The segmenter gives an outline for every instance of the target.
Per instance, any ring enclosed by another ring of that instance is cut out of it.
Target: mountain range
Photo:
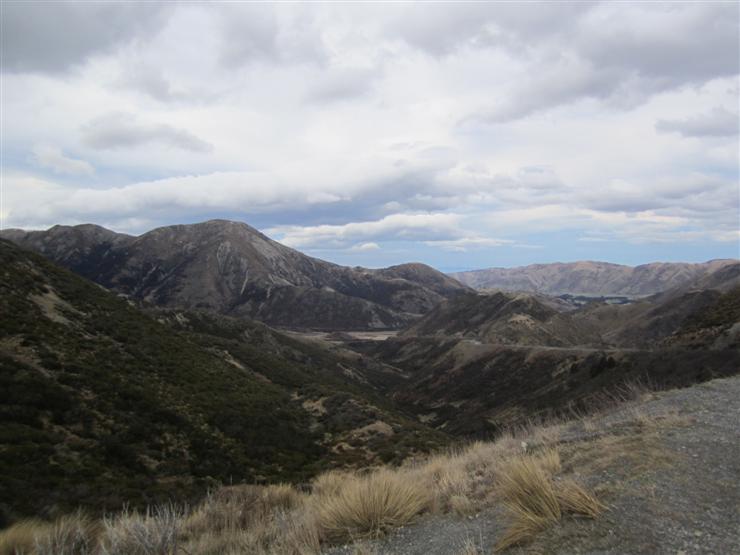
[[[681,286],[708,275],[723,267],[738,262],[731,259],[720,259],[697,264],[687,263],[651,263],[633,267],[603,262],[584,261],[568,263],[536,264],[522,267],[506,268],[493,268],[453,273],[449,275],[462,283],[476,289],[498,289],[512,291],[534,292],[550,295],[560,295],[564,294],[597,296],[610,295],[641,296],[653,294]]]

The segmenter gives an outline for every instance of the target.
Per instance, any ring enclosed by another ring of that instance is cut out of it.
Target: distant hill
[[[251,317],[275,326],[332,330],[397,329],[411,322],[443,300],[468,289],[457,281],[425,265],[410,264],[379,270],[344,267],[310,257],[276,242],[244,223],[213,220],[199,224],[170,226],[156,229],[137,237],[118,234],[95,225],[55,226],[45,231],[5,230],[0,236],[37,252],[79,274],[119,293],[160,306],[211,310],[230,315]]]
[[[497,289],[513,291],[534,292],[553,295],[569,294],[584,295],[620,295],[637,296],[650,295],[688,284],[729,265],[737,264],[739,260],[725,259],[696,264],[684,263],[653,263],[633,267],[602,262],[587,261],[570,263],[538,264],[513,268],[494,268],[454,273],[449,275],[474,289]]]
[[[291,339],[261,324],[207,313],[170,310],[144,313],[133,303],[6,241],[0,240],[0,517],[1,522],[29,515],[50,515],[81,505],[95,510],[120,508],[125,502],[137,506],[159,501],[193,499],[219,482],[303,481],[323,467],[401,460],[411,453],[439,446],[446,438],[402,416],[373,386],[373,381],[392,384],[400,380],[396,370],[368,361],[363,361]]]
[[[581,325],[601,334],[604,343],[619,347],[654,348],[667,339],[674,346],[682,342],[671,335],[679,333],[687,322],[697,319],[699,314],[709,311],[720,313],[733,313],[722,308],[740,289],[740,263],[730,263],[675,288],[642,299],[629,305],[621,306],[594,303],[573,313],[572,318]],[[730,332],[730,325],[723,332]],[[709,336],[703,334],[704,340]],[[707,349],[712,345],[706,344]],[[730,339],[731,343],[737,339]]]
[[[400,337],[429,336],[457,336],[489,343],[554,346],[569,346],[600,343],[600,336],[585,325],[581,325],[567,313],[558,311],[531,295],[496,292],[492,294],[466,294],[444,302],[402,333]]]

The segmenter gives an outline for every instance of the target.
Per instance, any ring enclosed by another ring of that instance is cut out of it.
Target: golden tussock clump
[[[423,483],[407,478],[400,472],[383,469],[366,475],[345,479],[343,487],[336,493],[318,497],[315,505],[318,523],[322,535],[331,541],[341,541],[376,536],[391,528],[406,524],[430,506],[431,498]]]
[[[538,455],[529,455],[517,457],[508,461],[501,467],[497,482],[497,490],[503,502],[510,524],[496,545],[497,551],[531,540],[537,533],[557,522],[567,513],[586,517],[595,518],[605,509],[604,505],[572,479],[557,481],[552,476],[560,470],[560,458],[557,451],[550,449]]]

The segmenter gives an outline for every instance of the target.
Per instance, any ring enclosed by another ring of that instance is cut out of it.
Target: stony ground
[[[561,436],[560,449],[564,472],[574,474],[594,490],[610,508],[594,521],[566,518],[558,525],[542,533],[530,545],[509,550],[513,554],[586,554],[593,555],[658,554],[675,555],[740,553],[740,377],[712,381],[686,389],[651,394],[649,399],[608,411],[602,416],[570,425]],[[476,515],[461,517],[431,515],[382,539],[363,544],[368,553],[390,555],[462,554],[466,543],[475,545],[480,553],[490,553],[505,525],[500,508],[492,507]],[[355,553],[356,547],[347,546],[328,550],[327,554]]]

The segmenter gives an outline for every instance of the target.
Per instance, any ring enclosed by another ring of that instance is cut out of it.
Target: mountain
[[[440,446],[447,438],[407,418],[381,394],[373,382],[393,384],[403,380],[398,371],[384,365],[333,352],[285,336],[259,323],[209,313],[159,309],[143,312],[135,304],[6,241],[0,240],[0,441],[0,524],[23,516],[56,514],[80,505],[97,511],[171,500],[190,501],[220,482],[303,481],[324,467],[361,465],[400,460],[411,454]]]
[[[391,329],[403,327],[431,309],[444,299],[466,290],[465,286],[427,266],[413,263],[381,270],[344,267],[310,257],[270,239],[245,223],[213,220],[199,224],[170,226],[156,229],[137,237],[118,234],[97,226],[55,226],[46,231],[28,232],[7,229],[1,236],[37,252],[79,274],[119,293],[160,306],[211,310],[230,315],[254,318],[274,326],[331,330]]]
[[[649,295],[688,284],[728,265],[737,264],[737,260],[714,260],[700,264],[678,263],[653,263],[633,267],[601,262],[588,261],[569,263],[539,264],[513,268],[494,268],[449,274],[461,282],[476,289],[497,289],[513,291],[536,292],[552,295],[568,294],[597,296],[606,295],[617,295],[638,296]]]

